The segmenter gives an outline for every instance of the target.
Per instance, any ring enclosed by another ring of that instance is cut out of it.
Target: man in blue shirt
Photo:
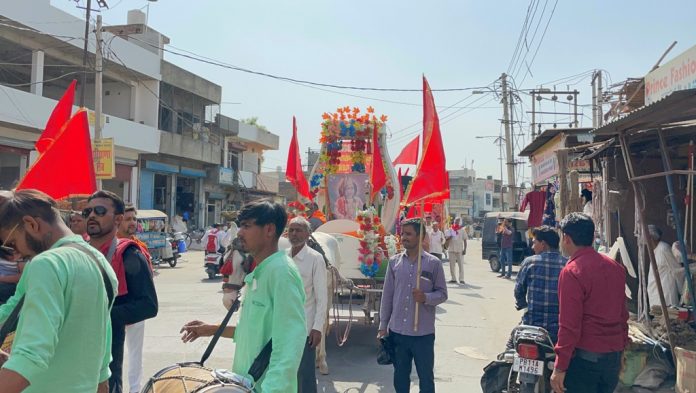
[[[522,324],[546,328],[555,344],[557,338],[559,306],[558,297],[558,278],[567,261],[561,254],[558,248],[560,239],[556,231],[549,226],[543,226],[533,230],[533,249],[536,255],[528,257],[524,260],[517,276],[514,292],[517,309],[528,308],[522,319]]]

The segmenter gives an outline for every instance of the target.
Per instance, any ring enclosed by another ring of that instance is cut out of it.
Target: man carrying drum
[[[272,340],[272,356],[266,372],[256,381],[255,390],[260,393],[290,393],[297,392],[297,374],[307,338],[304,307],[305,297],[302,279],[296,266],[285,252],[278,250],[278,240],[284,230],[287,220],[287,214],[282,205],[272,202],[260,201],[245,205],[239,215],[241,225],[237,236],[240,240],[243,248],[252,255],[257,264],[254,270],[246,276],[245,281],[247,288],[238,325],[227,327],[221,336],[235,339],[236,345],[235,356],[232,371],[237,374],[249,377],[248,372],[254,361],[268,343]],[[181,330],[183,342],[189,342],[204,336],[212,336],[219,327],[199,321],[188,322]]]

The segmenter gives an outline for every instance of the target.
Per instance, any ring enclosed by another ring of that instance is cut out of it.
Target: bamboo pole
[[[424,201],[421,201],[420,212],[421,217],[420,222],[419,241],[417,261],[417,266],[416,289],[420,291],[420,278],[421,274],[422,266],[423,241],[422,240],[425,229],[423,224],[424,208]],[[416,301],[415,304],[414,329],[414,333],[418,331],[419,317],[419,302]]]
[[[676,365],[676,355],[674,351],[675,346],[673,340],[674,338],[670,321],[659,272],[657,268],[656,258],[654,252],[654,248],[651,241],[647,241],[647,246],[648,254],[656,285],[658,292],[661,307],[673,360]],[[643,236],[647,240],[649,233],[648,226],[645,220],[644,207],[642,198],[638,197],[638,189],[636,180],[630,180],[635,195],[635,199],[638,204],[637,208],[640,219]],[[626,140],[626,137],[623,133],[620,137],[620,145],[624,158],[624,162],[628,175],[629,180],[635,176],[629,145]]]

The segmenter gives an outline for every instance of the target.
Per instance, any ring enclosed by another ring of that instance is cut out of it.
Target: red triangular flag
[[[44,153],[53,142],[61,130],[62,127],[67,123],[71,116],[75,92],[76,80],[73,80],[63,95],[54,108],[49,118],[44,131],[35,144],[36,149],[40,154]]]
[[[55,136],[53,141],[27,172],[16,189],[37,189],[57,200],[73,196],[83,196],[90,195],[96,191],[96,181],[87,114],[85,110],[81,109],[64,125],[59,133]]]
[[[380,148],[378,132],[376,123],[373,128],[372,157],[372,164],[370,177],[371,185],[371,198],[385,186],[387,182],[387,177]]]
[[[393,166],[400,165],[417,165],[418,161],[418,151],[420,134],[415,139],[408,143],[394,161],[392,162]]]
[[[289,149],[287,165],[286,166],[286,180],[293,184],[299,195],[303,196],[309,200],[313,200],[312,196],[309,190],[309,186],[303,171],[300,156],[299,147],[297,139],[296,119],[293,115],[293,134]]]
[[[431,90],[425,77],[423,77],[423,134],[424,140],[422,157],[417,168],[416,173],[407,190],[403,203],[408,205],[429,200],[440,200],[449,199],[449,183],[446,168],[444,149],[440,131],[439,120]]]

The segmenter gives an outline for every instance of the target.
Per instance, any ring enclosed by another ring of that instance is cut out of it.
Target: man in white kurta
[[[322,255],[308,246],[307,241],[311,232],[311,224],[301,216],[291,219],[288,229],[288,238],[292,246],[288,251],[288,255],[292,258],[297,266],[303,281],[305,293],[305,314],[307,325],[308,338],[298,372],[298,393],[317,393],[317,388],[315,369],[315,349],[321,341],[323,327],[326,319],[328,299],[327,278],[326,264]]]
[[[464,284],[464,277],[463,260],[466,253],[467,243],[468,237],[466,233],[465,228],[460,226],[461,218],[456,218],[451,228],[447,229],[445,236],[449,240],[448,249],[448,256],[451,276],[450,283],[459,283]],[[456,269],[458,268],[459,276],[456,275]]]
[[[682,268],[675,258],[668,243],[662,241],[662,231],[657,227],[653,225],[649,225],[649,233],[655,245],[654,251],[659,275],[662,286],[666,304],[668,306],[679,306],[679,289],[682,283],[678,283],[679,271]],[[660,305],[659,295],[656,282],[654,276],[652,267],[651,265],[648,277],[648,295],[650,306]]]

